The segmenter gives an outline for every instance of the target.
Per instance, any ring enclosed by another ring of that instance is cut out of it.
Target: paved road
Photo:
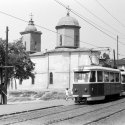
[[[125,125],[125,116],[123,116],[125,113],[125,98],[115,101],[113,101],[102,103],[85,105],[85,104],[80,105],[76,105],[72,104],[63,106],[61,105],[60,105],[56,107],[45,108],[43,109],[26,112],[15,114],[9,116],[5,116],[0,118],[0,125],[10,124],[17,125],[51,125],[49,124],[56,125],[99,125],[103,124],[108,125]]]

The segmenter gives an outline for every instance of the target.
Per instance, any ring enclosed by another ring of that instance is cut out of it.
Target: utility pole
[[[119,54],[118,49],[118,34],[117,37],[117,68],[118,66],[118,52]]]
[[[5,51],[6,49],[5,54],[5,82],[4,85],[5,89],[4,93],[5,91],[4,95],[4,99],[3,103],[6,104],[7,104],[7,89],[8,75],[7,71],[8,61],[8,30],[9,32],[8,27],[7,25],[6,30],[6,47]]]
[[[116,65],[115,53],[115,50],[113,49],[114,61],[114,68],[118,67]]]

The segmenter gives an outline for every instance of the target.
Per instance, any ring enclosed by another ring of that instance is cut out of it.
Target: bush
[[[58,92],[54,91],[52,92],[48,92],[43,95],[40,99],[41,100],[49,100],[60,99],[64,99],[65,98],[65,94],[62,92]]]

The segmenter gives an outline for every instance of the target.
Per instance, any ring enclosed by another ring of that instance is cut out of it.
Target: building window
[[[53,84],[53,74],[54,73],[50,72],[50,84]]]
[[[62,46],[62,35],[60,35],[60,46]]]

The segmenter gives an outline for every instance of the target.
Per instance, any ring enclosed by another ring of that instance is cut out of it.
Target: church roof
[[[71,17],[68,13],[66,16],[61,18],[58,23],[56,27],[57,28],[61,26],[72,26],[79,27],[80,28],[78,20],[73,17]]]
[[[32,19],[30,20],[28,25],[25,29],[26,33],[28,31],[37,31],[37,29],[34,25],[34,21]]]
[[[94,52],[98,52],[100,51],[93,50],[86,48],[79,48],[75,49],[67,48],[57,48],[55,49],[42,52],[37,52],[30,55],[32,57],[41,56],[45,56],[46,54],[53,53],[59,53],[72,52],[90,52],[90,51]]]

